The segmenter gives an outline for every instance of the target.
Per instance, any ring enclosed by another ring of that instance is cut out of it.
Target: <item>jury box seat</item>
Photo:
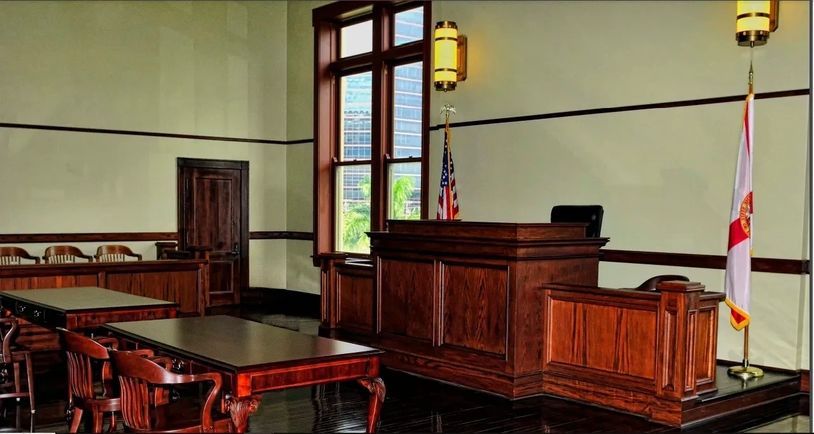
[[[50,246],[46,249],[42,258],[46,264],[55,264],[74,263],[78,259],[85,259],[89,262],[93,262],[93,257],[89,255],[85,255],[80,249],[74,246],[66,245],[56,245],[54,246]]]

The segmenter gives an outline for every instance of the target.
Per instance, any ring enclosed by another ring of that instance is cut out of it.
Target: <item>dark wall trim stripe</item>
[[[670,108],[735,102],[745,100],[746,94],[740,95],[656,103],[588,109],[509,117],[487,119],[450,123],[450,127],[459,128],[463,127],[520,122],[569,117],[642,110]],[[766,99],[810,95],[810,89],[796,89],[795,90],[768,92],[755,94],[755,99]],[[443,123],[430,127],[431,131],[444,129]]]
[[[450,126],[459,128],[473,126],[519,122],[578,116],[641,110],[681,107],[736,102],[745,99],[746,94],[729,96],[645,104],[556,112],[540,114],[486,119],[451,123]],[[203,140],[289,145],[313,143],[314,139],[310,138],[290,140],[280,140],[184,134],[144,131],[78,127],[0,122],[0,128],[9,128],[60,131],[109,134]],[[755,95],[755,99],[766,99],[810,95],[810,89],[796,89],[792,90],[759,93]],[[444,129],[443,123],[429,127],[430,132]]]
[[[0,128],[9,128],[74,132],[126,135],[169,138],[201,140],[238,142],[285,145],[309,143],[314,139],[282,140],[262,139],[204,135],[182,134],[158,132],[93,128],[50,125],[29,124],[0,122]]]
[[[306,138],[308,139],[304,139],[290,140],[286,141],[285,144],[290,145],[296,144],[300,144],[313,143],[314,140],[310,138]]]
[[[600,260],[606,262],[659,265],[712,269],[726,269],[726,256],[693,254],[635,251],[601,249],[601,255]],[[810,261],[772,258],[752,258],[752,271],[760,272],[801,275],[810,273]]]
[[[279,239],[302,240],[313,240],[314,236],[313,232],[284,231],[251,231],[249,237],[251,239],[259,240],[260,239]]]
[[[109,242],[132,241],[176,241],[178,237],[177,232],[119,232],[115,233],[41,233],[19,234],[0,234],[0,244],[52,243],[81,242]]]

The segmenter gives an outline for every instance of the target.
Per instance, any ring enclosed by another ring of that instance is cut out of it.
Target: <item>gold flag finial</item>
[[[445,104],[441,109],[440,113],[445,115],[445,123],[448,124],[450,114],[456,114],[456,110],[455,110],[454,106],[453,106],[449,104]]]
[[[449,124],[449,120],[450,114],[456,114],[456,111],[453,105],[445,104],[441,110],[441,114],[445,114],[445,129],[444,127],[445,135],[445,144],[450,147],[451,135]]]

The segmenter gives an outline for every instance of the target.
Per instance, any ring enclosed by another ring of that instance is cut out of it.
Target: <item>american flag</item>
[[[439,194],[437,216],[437,220],[453,220],[457,218],[459,210],[454,171],[454,167],[448,141],[449,133],[448,128],[445,129],[443,158]]]

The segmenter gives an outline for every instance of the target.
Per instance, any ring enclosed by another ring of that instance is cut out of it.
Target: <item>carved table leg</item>
[[[235,398],[231,396],[227,396],[225,399],[225,409],[229,412],[234,426],[235,432],[240,433],[246,432],[248,425],[248,419],[250,415],[254,413],[257,410],[262,396],[256,395],[244,398]]]
[[[373,377],[371,378],[363,378],[358,380],[358,383],[367,389],[370,393],[368,415],[367,432],[372,433],[376,432],[380,416],[380,412],[382,404],[385,398],[386,390],[384,383],[379,377]]]

